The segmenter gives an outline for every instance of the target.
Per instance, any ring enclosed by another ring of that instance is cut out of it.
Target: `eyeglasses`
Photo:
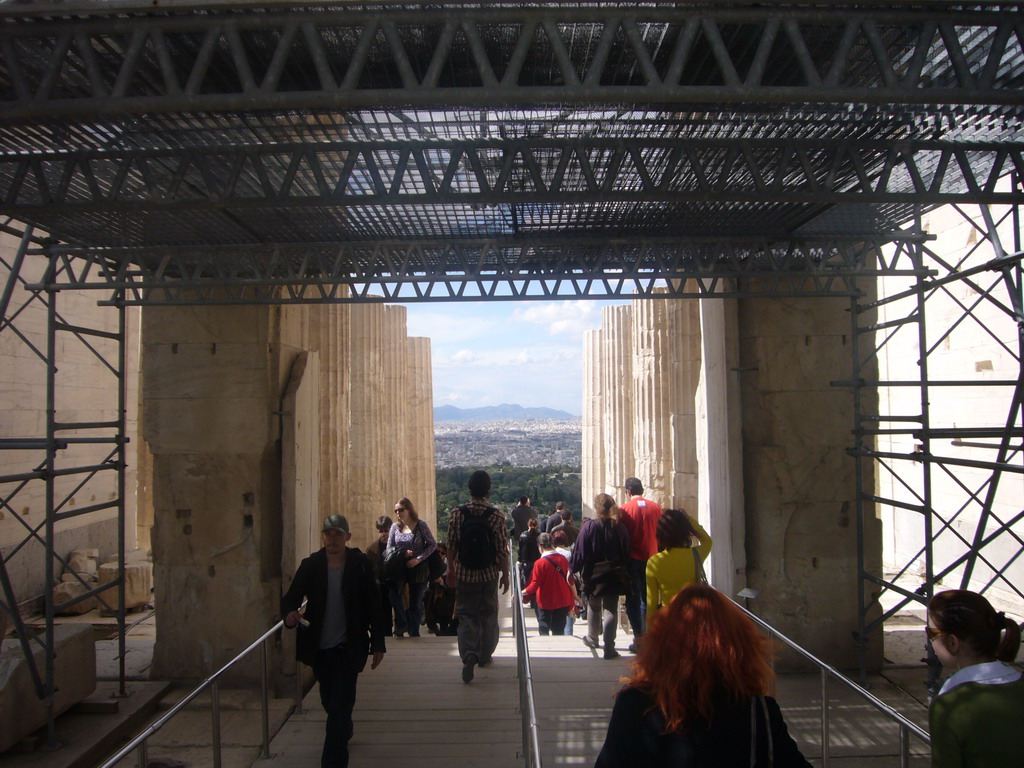
[[[928,640],[934,642],[937,638],[941,636],[945,633],[938,629],[930,626],[926,626],[925,630]]]

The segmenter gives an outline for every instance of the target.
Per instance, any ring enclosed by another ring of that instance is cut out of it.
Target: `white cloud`
[[[471,350],[463,348],[451,355],[450,359],[452,363],[459,364],[472,364],[478,361],[479,356]]]
[[[593,303],[580,301],[560,301],[539,303],[516,309],[510,318],[514,321],[546,326],[548,335],[579,335],[584,331],[598,327],[600,323],[600,315]]]

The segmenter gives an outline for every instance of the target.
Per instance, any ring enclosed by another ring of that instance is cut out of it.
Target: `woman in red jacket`
[[[569,564],[564,556],[554,551],[551,535],[547,533],[539,534],[538,543],[541,549],[541,556],[533,566],[530,582],[522,592],[522,598],[526,603],[535,595],[538,608],[538,619],[540,635],[552,634],[563,635],[569,610],[574,601],[569,582]]]

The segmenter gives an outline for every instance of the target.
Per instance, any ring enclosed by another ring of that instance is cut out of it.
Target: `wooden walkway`
[[[452,764],[472,768],[520,768],[524,765],[515,644],[511,631],[511,612],[508,598],[501,599],[501,638],[491,666],[476,670],[473,683],[463,684],[455,638],[426,635],[418,639],[388,639],[388,652],[380,668],[361,673],[354,717],[355,733],[350,745],[350,768],[378,768],[414,758],[418,768],[451,768]],[[552,749],[552,759],[545,764],[592,764],[603,740],[617,679],[628,670],[626,658],[610,662],[597,658],[578,636],[538,637],[532,611],[526,612],[541,732],[570,725],[573,737],[546,740],[541,750]],[[271,742],[272,758],[255,762],[256,768],[313,768],[318,767],[325,722],[316,687],[304,699],[304,714],[291,717]],[[575,758],[567,762],[553,758],[561,754]]]
[[[420,768],[523,768],[523,760],[514,638],[511,634],[511,610],[507,599],[501,601],[502,636],[491,667],[476,670],[474,682],[464,685],[454,638],[389,639],[386,659],[377,670],[367,670],[360,676],[350,768],[385,768],[412,760]],[[526,612],[543,766],[592,766],[602,745],[619,679],[630,671],[632,656],[625,652],[619,660],[606,661],[582,643],[583,626],[577,623],[574,636],[539,637],[531,610]],[[874,709],[834,683],[832,694],[832,765],[841,768],[894,768],[899,765],[897,732]],[[317,768],[326,721],[315,686],[304,700],[304,714],[291,717],[272,740],[271,758],[256,761],[255,768]],[[781,676],[777,695],[791,733],[813,765],[821,765],[818,675]],[[913,701],[881,680],[872,691],[905,713],[916,709]],[[929,765],[928,752],[912,740],[915,768]],[[629,635],[620,634],[621,651],[629,642]]]

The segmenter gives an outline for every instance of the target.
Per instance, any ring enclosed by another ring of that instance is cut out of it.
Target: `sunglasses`
[[[926,635],[928,640],[933,642],[939,637],[945,633],[938,629],[933,627],[926,626],[925,629]]]

